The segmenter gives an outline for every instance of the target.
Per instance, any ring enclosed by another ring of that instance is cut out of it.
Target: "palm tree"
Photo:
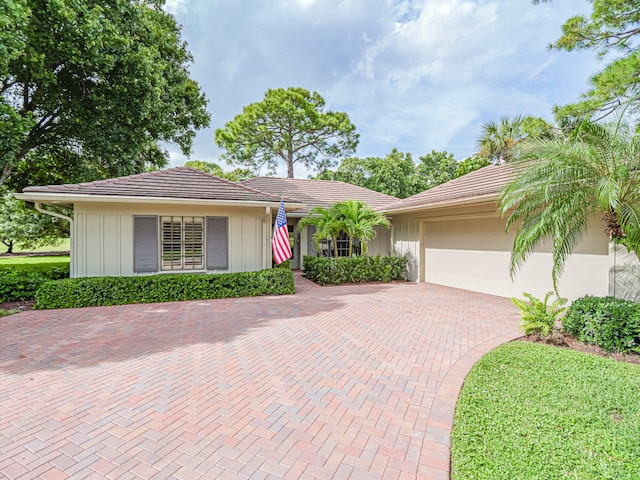
[[[332,239],[334,247],[334,256],[338,257],[337,240],[340,233],[346,233],[349,238],[349,257],[353,252],[353,241],[356,237],[360,240],[363,254],[367,252],[368,242],[376,237],[375,226],[380,225],[390,228],[390,222],[381,214],[375,211],[364,202],[352,200],[332,204],[330,208],[315,207],[310,210],[308,215],[299,221],[298,227],[303,228],[308,225],[316,225],[316,231],[313,238],[317,249],[321,240],[326,239]]]
[[[368,247],[368,242],[374,239],[376,236],[375,226],[381,225],[390,229],[390,223],[385,216],[375,211],[364,202],[355,200],[349,200],[335,204],[331,207],[336,217],[342,224],[343,230],[349,237],[349,256],[352,256],[353,250],[353,240],[357,237],[360,241],[362,249],[362,254],[366,254]]]
[[[328,239],[333,240],[334,252],[334,256],[338,257],[337,243],[337,239],[339,235],[344,229],[342,222],[336,218],[335,212],[330,209],[326,209],[318,206],[310,209],[308,214],[298,222],[298,228],[301,229],[308,225],[313,225],[317,228],[313,236],[317,250],[322,239]]]
[[[549,137],[552,130],[552,126],[540,118],[531,116],[524,117],[519,115],[512,118],[508,117],[502,117],[498,123],[492,121],[485,123],[482,127],[482,131],[481,136],[477,139],[477,144],[480,150],[478,155],[491,161],[499,164],[511,161],[517,153],[516,148],[519,144],[528,139]]]
[[[513,162],[515,177],[500,193],[500,211],[503,216],[508,215],[507,230],[517,227],[510,263],[511,275],[525,262],[530,254],[544,241],[551,241],[553,260],[552,278],[557,291],[557,281],[563,270],[565,261],[587,232],[589,220],[595,215],[602,215],[604,231],[612,241],[626,246],[627,250],[640,256],[640,136],[627,124],[621,121],[607,124],[584,122],[567,136],[558,131],[555,138],[531,140],[522,145],[521,157]]]

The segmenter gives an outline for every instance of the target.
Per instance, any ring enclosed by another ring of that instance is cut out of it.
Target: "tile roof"
[[[457,201],[490,195],[497,195],[500,190],[513,176],[511,167],[508,163],[501,165],[490,165],[415,195],[384,206],[378,210],[387,213],[392,213],[397,211],[412,210],[434,205],[446,204]]]
[[[315,180],[269,177],[256,177],[240,182],[245,185],[275,195],[287,195],[305,204],[306,208],[296,211],[296,213],[306,214],[311,207],[317,206],[326,207],[333,203],[352,199],[364,201],[375,210],[398,200],[397,198],[358,186],[339,181],[329,180]]]
[[[85,183],[41,186],[31,186],[23,189],[23,193],[56,193],[74,195],[117,196],[175,198],[205,200],[262,202],[276,202],[280,200],[280,195],[272,195],[254,189],[249,186],[223,179],[189,167],[177,167],[169,169],[116,178]]]

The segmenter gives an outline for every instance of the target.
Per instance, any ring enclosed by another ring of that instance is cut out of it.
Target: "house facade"
[[[63,205],[73,208],[73,218],[66,219],[71,223],[71,262],[70,271],[72,277],[145,275],[157,273],[188,272],[208,272],[212,273],[254,271],[272,267],[271,249],[272,219],[280,204],[280,198],[186,167],[170,169],[101,181],[80,184],[28,187],[15,197],[36,203],[37,208],[46,211],[45,205]],[[285,208],[293,210],[302,206],[299,202],[286,200]]]
[[[509,266],[515,231],[505,232],[506,220],[497,215],[499,190],[511,179],[510,167],[506,165],[491,165],[447,183],[387,206],[382,210],[393,219],[393,247],[396,254],[407,255],[409,259],[409,278],[414,281],[422,281],[507,297],[520,297],[524,291],[540,298],[553,289],[551,274],[553,264],[551,244],[541,245],[512,278]],[[572,300],[587,294],[600,296],[613,295],[640,301],[640,266],[635,255],[628,254],[623,247],[612,244],[605,235],[600,218],[594,217],[582,242],[568,259],[558,285],[559,294]]]
[[[314,206],[327,207],[333,203],[351,199],[361,200],[391,219],[392,229],[377,227],[377,237],[369,244],[368,255],[407,255],[410,281],[427,282],[507,297],[521,296],[523,291],[541,297],[554,288],[551,281],[552,254],[550,245],[542,245],[512,277],[509,270],[510,255],[515,233],[505,233],[505,220],[497,215],[499,190],[509,181],[511,173],[508,165],[492,165],[403,200],[342,182],[265,177],[257,177],[237,184],[191,168],[181,167],[108,180],[80,184],[27,187],[17,198],[36,203],[36,208],[47,212],[46,205],[64,205],[73,208],[73,218],[66,218],[71,224],[71,277],[145,275],[157,273],[194,272],[220,273],[261,270],[272,266],[271,239],[274,218],[281,199],[285,202],[292,251],[291,268],[302,268],[302,256],[324,253],[316,251],[313,225],[298,230],[298,222]],[[636,257],[608,241],[599,218],[593,218],[583,241],[568,259],[558,286],[559,294],[572,300],[586,294],[601,296],[612,295],[640,301],[640,265]],[[325,252],[334,250],[329,241],[319,245]],[[347,241],[338,240],[338,248],[346,252]]]

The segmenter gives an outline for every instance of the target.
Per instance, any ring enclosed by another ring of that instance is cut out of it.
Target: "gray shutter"
[[[134,216],[134,272],[158,272],[158,216]]]
[[[315,247],[315,241],[313,237],[316,232],[316,226],[314,225],[308,225],[307,227],[307,231],[308,255],[312,256],[316,256],[317,255]]]
[[[228,217],[206,217],[206,266],[207,270],[227,270],[229,262],[228,259]]]

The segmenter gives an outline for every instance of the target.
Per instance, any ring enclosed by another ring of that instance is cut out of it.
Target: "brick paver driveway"
[[[283,478],[448,478],[450,429],[456,397],[468,369],[486,350],[517,336],[518,311],[505,299],[427,284],[382,284],[317,288],[298,278],[299,292],[294,296],[239,299],[68,310],[27,312],[0,319],[0,478],[80,478]]]

